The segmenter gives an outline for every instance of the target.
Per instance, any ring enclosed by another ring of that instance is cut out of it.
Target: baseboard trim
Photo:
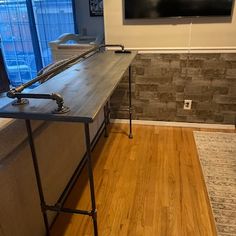
[[[174,122],[156,121],[138,120],[132,120],[133,124],[149,125],[162,126],[182,127],[191,128],[206,128],[217,129],[221,129],[234,130],[236,126],[232,125],[212,124],[200,123],[196,123],[178,122]],[[111,119],[111,123],[129,123],[129,120],[127,119]]]

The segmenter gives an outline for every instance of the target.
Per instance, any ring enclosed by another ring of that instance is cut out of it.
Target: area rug
[[[208,192],[216,224],[217,231],[219,236],[231,236],[236,235],[236,133],[209,132],[195,131],[194,136],[202,169]]]

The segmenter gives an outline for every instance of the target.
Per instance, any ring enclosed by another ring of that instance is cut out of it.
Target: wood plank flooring
[[[124,124],[113,124],[108,138],[101,138],[93,152],[94,174],[98,216],[99,236],[183,236],[188,235],[195,236],[215,236],[216,232],[214,223],[195,145],[192,128],[180,128],[134,125],[134,137],[131,141],[127,136],[128,126]],[[76,236],[93,235],[92,220],[87,216],[61,214],[57,219],[52,229],[52,236]],[[87,181],[86,167],[83,173],[67,200],[66,207],[76,207],[80,209],[90,209],[90,196]]]

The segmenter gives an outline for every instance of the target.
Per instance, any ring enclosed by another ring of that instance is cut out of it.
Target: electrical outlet
[[[192,100],[184,100],[184,104],[183,109],[186,110],[191,110],[192,102]]]

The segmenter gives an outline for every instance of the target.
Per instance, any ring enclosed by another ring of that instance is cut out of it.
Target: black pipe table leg
[[[131,86],[131,77],[132,75],[131,72],[132,74],[131,70],[131,66],[129,66],[129,74],[128,78],[129,82],[129,138],[131,139],[133,138],[132,129],[132,101]]]
[[[41,206],[41,209],[43,217],[47,236],[50,236],[50,230],[49,226],[48,219],[45,207],[46,206],[43,191],[42,186],[40,173],[35,148],[32,131],[30,120],[25,120],[27,131],[29,144],[30,146],[32,159],[33,161],[33,165],[34,167],[36,180],[39,194]]]
[[[108,132],[107,128],[108,124],[107,119],[107,106],[105,105],[103,109],[104,111],[104,136],[107,137],[108,137]]]
[[[97,236],[98,236],[97,218],[97,213],[95,196],[94,183],[93,172],[92,168],[91,155],[91,148],[89,130],[89,124],[87,123],[84,124],[85,130],[86,143],[87,155],[87,164],[89,179],[90,191],[92,207],[92,215],[94,231],[94,235]]]
[[[110,106],[110,100],[108,100],[107,105],[107,123],[110,124],[110,109],[111,111]]]

